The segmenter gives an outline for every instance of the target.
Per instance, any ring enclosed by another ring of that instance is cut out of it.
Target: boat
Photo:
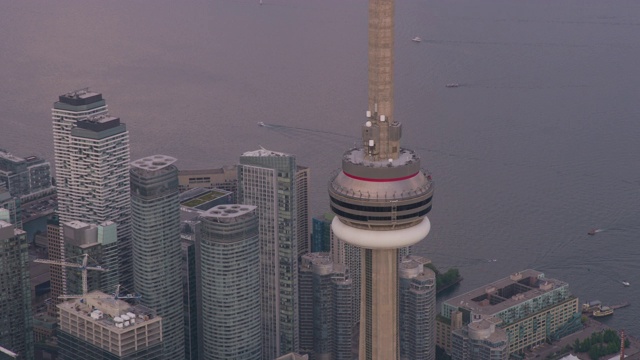
[[[421,38],[416,36],[416,37],[413,38],[412,41],[417,42],[418,42],[418,43],[422,41]]]
[[[597,309],[599,309],[602,305],[602,303],[598,300],[593,300],[587,302],[582,305],[582,312],[584,313],[588,313],[592,312]]]
[[[630,283],[626,281],[625,281],[620,282],[624,285],[622,286],[629,287],[630,285]]]
[[[264,122],[260,121],[259,123],[258,121],[258,125],[262,127],[266,126]]]
[[[602,306],[594,311],[592,315],[595,317],[603,317],[613,315],[614,311],[613,309],[607,306]]]
[[[459,83],[451,83],[444,85],[448,88],[456,88],[460,86]]]
[[[597,230],[599,229],[592,229],[588,231],[588,235],[594,235],[598,232]]]

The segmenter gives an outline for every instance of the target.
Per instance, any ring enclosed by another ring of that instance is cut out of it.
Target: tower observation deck
[[[337,237],[362,249],[361,300],[359,359],[391,360],[399,359],[398,318],[398,249],[415,244],[426,237],[430,229],[430,223],[426,215],[431,210],[433,183],[429,174],[421,168],[420,157],[411,150],[399,147],[403,128],[393,115],[394,0],[369,0],[368,95],[368,108],[362,129],[362,146],[347,150],[342,159],[342,169],[336,172],[329,181],[330,208],[337,215],[332,222],[332,229]]]

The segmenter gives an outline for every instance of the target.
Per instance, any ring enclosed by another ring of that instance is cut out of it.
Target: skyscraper
[[[310,354],[310,359],[321,359],[352,360],[352,322],[351,318],[353,290],[347,267],[343,264],[334,264],[329,253],[307,253],[301,258],[300,273],[300,313],[301,319],[300,332],[301,352]]]
[[[58,297],[64,295],[66,287],[66,270],[63,266],[57,265],[50,265],[51,302],[47,306],[47,312],[49,316],[57,319],[58,315],[58,310],[57,305],[63,301]],[[49,260],[58,261],[64,261],[64,241],[62,235],[62,231],[58,215],[47,220],[47,233],[48,255]]]
[[[199,320],[199,358],[207,360],[260,360],[262,356],[261,311],[260,298],[257,294],[260,290],[260,252],[258,232],[258,219],[255,206],[243,205],[218,205],[202,213],[200,217],[199,234],[196,241],[196,262],[198,278],[199,304],[198,308]]]
[[[34,358],[33,339],[33,322],[31,312],[31,295],[28,256],[28,245],[25,232],[16,228],[8,222],[9,212],[5,209],[0,209],[0,292],[2,300],[0,302],[0,346],[19,354],[21,358],[29,360]]]
[[[431,263],[428,259],[417,256],[407,256],[402,259],[399,267],[400,287],[400,306],[399,310],[400,334],[400,346],[401,358],[408,359],[435,360],[436,341],[435,324],[436,312],[436,274],[425,265]]]
[[[263,358],[270,360],[287,353],[297,351],[299,347],[298,278],[299,245],[309,243],[309,234],[300,229],[302,221],[308,223],[308,219],[298,219],[303,216],[309,212],[299,211],[300,206],[307,206],[303,197],[308,188],[308,169],[297,166],[295,156],[268,150],[263,149],[244,153],[240,158],[238,169],[238,203],[257,206],[259,221],[261,280],[263,339]]]
[[[155,310],[163,319],[163,346],[164,356],[168,359],[185,359],[184,338],[182,263],[182,256],[180,230],[180,212],[177,169],[173,164],[177,159],[168,156],[154,155],[132,162],[130,171],[131,183],[131,195],[134,283],[134,288],[141,296],[141,303],[146,306]]]
[[[362,130],[362,146],[348,150],[342,158],[342,170],[332,177],[329,188],[331,210],[337,215],[332,222],[332,229],[338,238],[362,249],[360,344],[359,359],[395,360],[399,358],[398,313],[398,249],[412,245],[425,238],[431,228],[426,214],[430,211],[433,192],[433,184],[430,177],[421,167],[420,159],[414,151],[400,147],[401,125],[395,118],[393,112],[393,90],[394,0],[369,0],[369,61],[368,108]]]
[[[119,118],[108,116],[106,103],[101,94],[83,89],[60,96],[52,109],[57,192],[58,198],[58,213],[61,223],[76,220],[94,224],[106,221],[113,221],[118,225],[119,277],[120,284],[130,289],[133,283],[131,256],[130,202],[129,193],[129,137],[125,124],[121,123]],[[64,249],[60,249],[60,256],[65,258]],[[65,269],[62,274],[65,278]]]

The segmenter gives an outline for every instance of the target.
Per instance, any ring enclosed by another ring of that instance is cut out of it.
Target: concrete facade
[[[129,182],[129,136],[125,124],[121,123],[119,118],[109,116],[106,103],[101,94],[86,89],[82,89],[59,96],[59,101],[54,103],[52,111],[57,193],[58,201],[58,216],[62,222],[76,220],[95,224],[106,221],[113,221],[118,225],[119,283],[127,288],[132,288],[133,284]],[[65,258],[64,249],[60,249],[60,255]],[[63,270],[63,277],[67,273]]]

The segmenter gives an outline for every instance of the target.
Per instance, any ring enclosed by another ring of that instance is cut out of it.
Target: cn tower
[[[359,360],[399,360],[398,292],[398,249],[415,244],[426,237],[430,229],[430,223],[426,215],[431,210],[433,191],[432,179],[421,167],[420,159],[414,151],[399,146],[403,128],[393,115],[394,12],[394,0],[369,0],[368,41],[368,108],[362,126],[362,146],[348,150],[342,157],[342,169],[330,179],[329,192],[331,209],[337,215],[332,222],[332,230],[338,238],[361,249],[361,299]]]

